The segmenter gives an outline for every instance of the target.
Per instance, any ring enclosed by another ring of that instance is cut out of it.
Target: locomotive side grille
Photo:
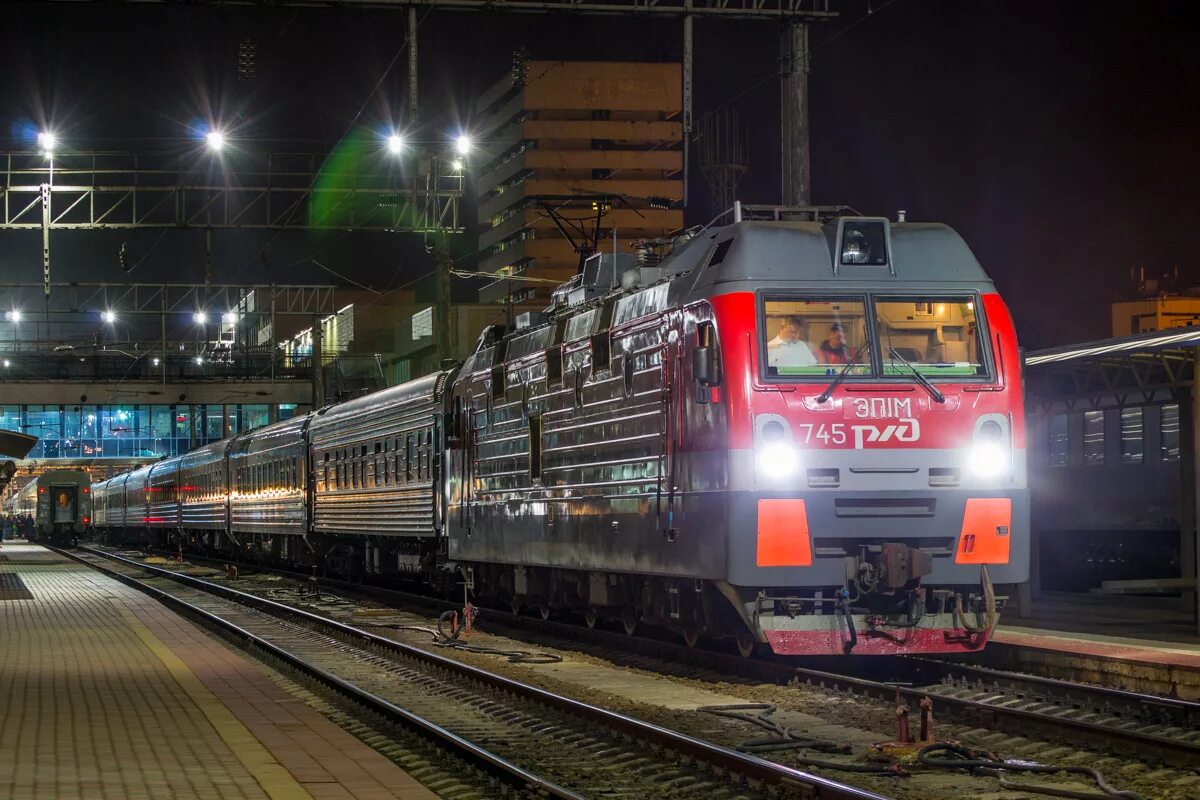
[[[936,502],[934,498],[836,498],[835,503],[835,513],[838,518],[866,517],[934,517]]]

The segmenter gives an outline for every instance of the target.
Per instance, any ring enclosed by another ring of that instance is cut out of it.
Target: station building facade
[[[0,429],[19,431],[39,437],[39,442],[28,455],[28,459],[87,458],[154,458],[178,455],[196,447],[308,410],[308,406],[285,403],[223,403],[219,404],[168,404],[52,405],[46,404],[0,405]]]

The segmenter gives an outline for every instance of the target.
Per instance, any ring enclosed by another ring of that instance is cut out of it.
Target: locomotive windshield
[[[969,295],[911,297],[766,297],[763,302],[762,333],[766,356],[765,373],[768,378],[822,379],[833,377],[848,366],[847,377],[868,376],[912,379],[914,369],[930,380],[957,380],[985,377],[989,374],[982,334],[975,313],[975,299]],[[857,359],[853,355],[869,340],[875,345]]]
[[[882,376],[889,377],[911,375],[913,368],[931,380],[985,377],[988,373],[973,298],[959,296],[930,296],[917,298],[875,298],[875,325],[883,361]]]
[[[860,363],[850,364],[861,345],[868,340],[864,300],[860,299],[823,298],[786,298],[765,300],[765,331],[768,375],[779,377],[833,376],[849,365],[848,375],[871,375],[874,371],[865,354],[859,358]]]

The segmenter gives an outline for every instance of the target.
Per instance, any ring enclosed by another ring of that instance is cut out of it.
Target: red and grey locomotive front
[[[717,234],[713,245],[728,252],[697,290],[709,289],[724,375],[712,398],[728,405],[729,479],[725,513],[712,515],[728,526],[728,575],[749,624],[776,652],[787,654],[925,652],[976,649],[985,643],[997,619],[996,585],[1027,581],[1028,509],[1019,353],[1010,313],[967,246],[953,230],[937,224],[890,224],[884,219],[842,218],[824,225],[743,223]]]

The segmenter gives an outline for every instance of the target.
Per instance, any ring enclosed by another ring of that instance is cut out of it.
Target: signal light
[[[82,520],[83,524],[89,524],[90,522],[90,517],[86,516],[84,516]]]
[[[45,494],[46,490],[45,487],[39,487],[38,490],[38,494]]]
[[[83,491],[84,494],[88,494],[90,491],[90,487],[83,487],[82,491]]]

